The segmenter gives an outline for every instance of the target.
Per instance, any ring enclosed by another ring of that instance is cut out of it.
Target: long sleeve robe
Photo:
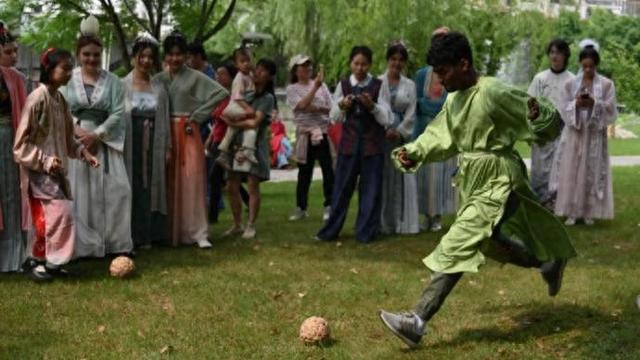
[[[395,168],[390,155],[393,148],[411,139],[415,121],[416,112],[416,94],[415,83],[406,77],[402,76],[395,90],[390,89],[387,73],[380,77],[382,84],[379,96],[389,105],[387,118],[393,119],[390,128],[396,129],[401,134],[401,139],[393,142],[385,140],[385,161],[383,171],[381,217],[380,225],[382,233],[414,234],[419,232],[417,184],[415,174],[405,174]]]
[[[477,84],[467,89],[449,94],[442,111],[417,140],[404,146],[409,156],[417,165],[409,171],[414,171],[424,162],[441,161],[455,155],[460,154],[460,164],[456,180],[460,193],[460,204],[455,222],[436,248],[424,261],[425,265],[434,271],[447,273],[466,272],[476,272],[485,261],[484,251],[488,253],[489,240],[504,212],[507,200],[512,192],[521,202],[514,215],[502,225],[501,232],[523,242],[540,261],[575,256],[575,251],[570,242],[565,228],[554,216],[539,204],[528,183],[526,168],[522,160],[513,148],[516,141],[538,142],[543,143],[557,137],[560,129],[560,116],[547,101],[540,99],[540,116],[533,122],[528,120],[527,94],[491,78],[480,78]],[[396,157],[396,165],[401,168]]]
[[[103,166],[97,172],[87,164],[76,160],[70,163],[69,176],[74,197],[74,217],[76,224],[76,242],[75,257],[101,257],[111,253],[129,253],[133,248],[130,219],[131,213],[131,189],[125,165],[124,154],[126,126],[124,120],[124,87],[118,77],[104,70],[100,71],[98,80],[91,95],[87,95],[80,68],[75,68],[71,80],[61,91],[69,104],[76,126],[95,133],[98,137],[98,143],[96,156]]]
[[[613,193],[607,135],[607,126],[613,123],[618,116],[615,87],[612,81],[600,75],[595,76],[591,93],[595,100],[594,106],[590,109],[581,109],[576,106],[576,98],[582,82],[582,76],[578,76],[572,81],[566,83],[561,113],[565,124],[551,174],[550,188],[557,192],[555,212],[559,215],[573,218],[612,219],[614,215]]]
[[[532,143],[531,164],[531,185],[533,189],[543,202],[553,201],[556,195],[549,191],[549,180],[552,166],[559,139],[558,138],[541,146]],[[573,79],[574,75],[568,71],[564,71],[561,73],[555,73],[550,70],[545,70],[535,76],[530,85],[528,90],[528,94],[533,97],[545,97],[551,101],[557,110],[561,111],[564,100],[565,84]]]

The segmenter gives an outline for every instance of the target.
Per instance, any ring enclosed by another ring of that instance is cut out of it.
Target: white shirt
[[[379,124],[386,128],[393,123],[393,118],[389,118],[390,108],[385,99],[379,96],[371,113]],[[340,101],[344,98],[341,85],[339,82],[333,95],[333,102],[330,113],[331,120],[335,122],[345,122],[345,113],[339,106]],[[366,78],[359,82],[352,73],[349,80],[352,87],[359,87],[363,88],[369,85],[370,81],[374,78],[369,73]]]

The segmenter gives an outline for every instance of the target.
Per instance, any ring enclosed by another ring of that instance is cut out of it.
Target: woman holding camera
[[[560,109],[565,124],[551,175],[551,191],[557,191],[555,210],[557,215],[567,217],[565,224],[574,225],[577,219],[582,219],[586,225],[592,225],[595,219],[612,219],[614,214],[611,173],[609,159],[607,137],[607,126],[613,123],[618,116],[614,82],[596,72],[600,61],[597,44],[589,41],[583,41],[579,59],[582,71],[574,80],[566,83],[564,105]]]
[[[328,241],[336,239],[344,223],[351,198],[357,183],[359,195],[358,214],[356,224],[356,237],[359,242],[368,243],[376,236],[379,230],[381,210],[382,176],[384,161],[385,128],[391,124],[388,105],[379,96],[383,81],[373,77],[368,71],[372,63],[372,50],[365,46],[355,46],[350,53],[350,62],[351,75],[341,80],[334,93],[334,102],[330,114],[332,120],[343,122],[342,134],[338,150],[338,156],[330,216],[324,227],[317,234],[317,239]]]

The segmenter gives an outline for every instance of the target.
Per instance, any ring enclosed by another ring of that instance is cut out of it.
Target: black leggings
[[[306,164],[299,164],[298,180],[297,184],[296,195],[297,206],[302,210],[306,210],[308,206],[308,197],[310,185],[312,180],[315,161],[318,160],[322,169],[323,181],[324,205],[325,207],[330,205],[334,182],[334,173],[329,141],[325,133],[322,141],[317,145],[312,145],[310,139],[308,146]]]

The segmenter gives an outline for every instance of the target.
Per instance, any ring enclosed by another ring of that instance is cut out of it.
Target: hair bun
[[[99,28],[99,23],[98,19],[94,16],[93,15],[89,15],[89,16],[82,20],[80,24],[80,32],[82,36],[98,36]]]

